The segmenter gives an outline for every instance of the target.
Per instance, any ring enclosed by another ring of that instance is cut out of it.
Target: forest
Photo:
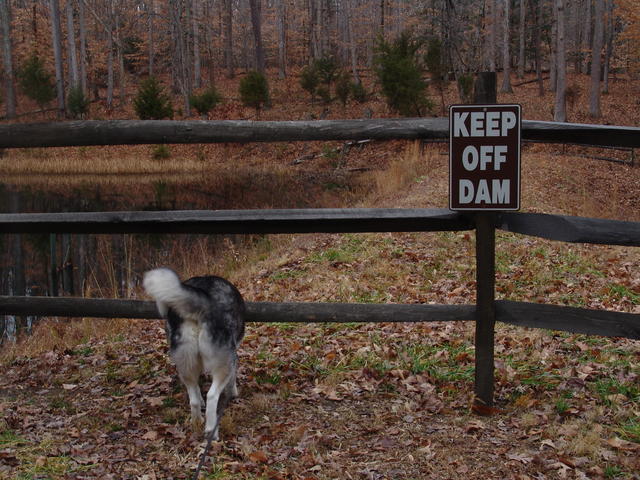
[[[322,60],[332,62],[357,84],[374,70],[381,47],[406,31],[418,44],[420,69],[437,90],[442,81],[457,80],[464,91],[464,76],[481,71],[502,71],[500,91],[510,93],[513,81],[522,83],[525,73],[534,72],[542,93],[545,88],[556,92],[553,109],[555,121],[566,121],[566,103],[574,101],[576,86],[567,81],[567,71],[590,75],[589,115],[600,118],[600,94],[608,91],[608,79],[621,72],[635,73],[639,70],[640,28],[635,0],[504,0],[462,1],[440,0],[303,0],[226,0],[218,2],[206,0],[180,0],[133,2],[89,0],[49,1],[3,0],[0,4],[5,117],[10,119],[33,110],[26,99],[17,101],[21,89],[42,108],[54,102],[59,117],[70,116],[69,102],[102,101],[110,113],[128,102],[127,98],[145,77],[160,76],[177,98],[182,116],[188,117],[193,108],[188,98],[223,79],[255,70],[282,79],[299,75],[302,68]],[[23,80],[27,71],[39,65],[41,75],[55,83],[55,94],[40,96]]]
[[[323,124],[315,120],[444,121],[449,105],[471,102],[475,77],[482,71],[496,72],[498,102],[521,105],[523,120],[640,127],[640,8],[635,0],[0,0],[0,126],[71,129],[90,120],[105,126],[112,120],[170,120],[167,129],[186,119],[204,129],[231,119],[248,128],[292,120]],[[494,405],[477,406],[475,321],[402,322],[390,317],[389,322],[306,323],[250,322],[239,350],[238,396],[226,411],[199,478],[240,480],[553,479],[637,480],[640,469],[640,350],[637,339],[495,323]],[[250,303],[473,308],[478,296],[475,231],[455,231],[322,234],[42,233],[0,234],[0,295],[62,300],[149,301],[141,285],[143,272],[164,265],[184,278],[213,274],[229,279]],[[308,209],[447,209],[449,181],[448,144],[430,138],[415,140],[386,139],[40,147],[0,149],[0,214],[73,212],[162,213],[185,210]],[[162,319],[0,315],[0,480],[192,479],[204,448],[203,435],[189,423],[189,402],[168,354]],[[640,317],[640,248],[627,246],[561,242],[497,229],[495,236],[495,300]],[[622,221],[633,234],[640,219],[638,149],[523,141],[521,165],[521,210],[511,216],[543,214]]]

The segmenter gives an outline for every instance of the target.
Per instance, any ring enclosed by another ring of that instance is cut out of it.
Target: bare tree
[[[534,26],[535,58],[536,70],[536,76],[538,83],[538,93],[540,97],[544,96],[544,84],[542,74],[542,65],[541,42],[541,6],[539,2],[530,2],[533,15],[535,19]]]
[[[555,20],[557,24],[557,47],[556,57],[557,63],[556,72],[556,90],[554,114],[554,121],[561,122],[566,122],[566,64],[565,25],[565,0],[556,0],[557,10],[557,16]]]
[[[606,20],[607,24],[606,31],[606,45],[604,58],[603,79],[603,93],[608,94],[609,92],[609,78],[611,58],[613,52],[613,48],[615,32],[614,9],[613,0],[606,0]]]
[[[63,59],[62,48],[62,36],[60,20],[60,13],[58,0],[50,0],[50,11],[53,49],[54,53],[56,83],[57,99],[59,115],[64,115],[66,109],[65,102],[64,79]]]
[[[510,0],[504,0],[504,14],[503,19],[504,23],[503,28],[503,80],[501,88],[501,93],[512,93],[513,91],[510,80],[511,67],[510,63],[511,59],[510,52],[510,31],[509,27],[510,21]]]
[[[110,1],[109,6],[107,28],[107,83],[107,95],[106,102],[108,108],[111,108],[113,104],[114,80],[114,40],[113,29],[115,13],[114,11],[115,7],[114,3]]]
[[[155,0],[150,0],[147,5],[147,17],[148,39],[148,70],[149,76],[154,76],[155,48],[154,28],[155,6]]]
[[[551,0],[552,8],[551,36],[550,43],[550,75],[549,90],[555,93],[557,82],[557,28],[558,24],[557,19],[558,17],[557,4],[556,0]]]
[[[79,0],[78,5],[79,41],[80,39],[80,56],[79,60],[80,74],[80,85],[84,94],[87,94],[88,89],[87,72],[87,42],[84,0]]]
[[[601,117],[600,97],[601,67],[601,53],[603,45],[604,11],[604,0],[595,0],[595,10],[594,14],[595,28],[593,41],[591,71],[590,100],[590,115],[595,118]]]
[[[66,5],[67,35],[67,50],[68,72],[69,77],[68,82],[70,88],[77,88],[80,84],[80,76],[79,72],[75,38],[74,11],[74,4],[72,0],[67,0]]]
[[[278,47],[278,75],[280,79],[284,79],[287,75],[286,62],[286,30],[287,24],[286,19],[287,11],[285,3],[285,0],[277,0],[276,9],[277,9],[276,16],[277,27]]]
[[[583,28],[582,37],[582,48],[585,50],[590,48],[591,44],[591,28],[592,30],[591,22],[592,0],[584,0],[583,10],[584,16]],[[589,73],[589,63],[588,56],[583,54],[583,59],[582,72],[585,74]]]
[[[261,0],[249,0],[250,6],[252,28],[254,37],[255,55],[255,68],[257,71],[264,72],[265,68],[265,63],[264,52],[262,44],[262,34],[261,30],[262,18],[261,10],[262,4]]]
[[[200,4],[198,0],[192,0],[192,27],[193,49],[193,88],[198,90],[201,86],[201,66],[200,43],[200,32],[199,23],[201,16]]]
[[[223,9],[222,16],[223,30],[224,58],[227,75],[228,78],[234,78],[233,38],[233,19],[232,0],[223,0]]]
[[[16,115],[16,95],[14,83],[13,58],[11,35],[11,13],[9,0],[0,0],[0,33],[2,36],[2,52],[4,77],[6,112],[6,118],[13,119]]]
[[[519,14],[519,48],[518,65],[518,69],[517,73],[519,79],[524,77],[525,63],[525,50],[526,28],[526,22],[525,24],[526,16],[526,0],[520,0],[519,5],[520,10]]]
[[[494,72],[496,71],[496,52],[495,48],[497,41],[497,29],[498,23],[497,4],[497,0],[490,0],[490,12],[491,24],[489,40],[489,46],[488,50],[489,58],[489,71]]]

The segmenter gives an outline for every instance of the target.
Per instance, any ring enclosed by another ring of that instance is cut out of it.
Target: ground
[[[640,478],[640,345],[635,341],[498,325],[496,329],[496,407],[473,410],[473,325],[469,323],[404,324],[250,325],[240,351],[239,398],[229,407],[221,425],[221,442],[217,442],[200,478],[259,479],[471,479]],[[75,319],[71,322],[82,333],[75,342],[47,344],[42,337],[63,337],[70,329],[67,319],[41,322],[39,334],[2,356],[0,383],[0,479],[184,479],[192,476],[203,445],[201,433],[190,431],[186,395],[166,354],[165,334],[160,321]],[[173,267],[185,276],[223,270],[249,301],[331,301],[387,303],[474,303],[473,232],[441,233],[269,236],[241,248],[229,243],[225,260],[218,265],[195,250]],[[502,299],[543,302],[640,313],[640,252],[633,248],[565,244],[500,232],[497,237],[497,296]],[[587,158],[594,151],[558,146],[526,145],[523,154],[523,210],[640,221],[639,168]],[[385,142],[365,146],[363,151],[337,157],[325,146],[311,146],[309,151],[321,154],[294,167],[286,160],[287,169],[308,168],[307,173],[329,164],[334,179],[361,168],[371,168],[351,183],[350,206],[445,207],[447,203],[447,147]],[[285,146],[271,152],[298,158],[308,152]],[[263,147],[247,148],[251,159],[264,153]],[[504,100],[522,102],[527,110],[529,97]]]

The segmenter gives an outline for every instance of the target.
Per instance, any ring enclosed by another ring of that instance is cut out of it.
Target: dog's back
[[[189,394],[193,424],[200,424],[202,420],[200,409],[203,402],[198,384],[199,375],[204,372],[212,377],[212,385],[207,396],[207,415],[205,432],[213,434],[217,424],[216,411],[221,394],[221,408],[237,393],[235,382],[237,359],[236,350],[244,335],[245,325],[244,321],[245,305],[242,297],[237,288],[223,278],[212,276],[194,277],[181,283],[175,272],[165,267],[147,272],[144,277],[144,288],[156,301],[159,311],[167,320],[166,325],[170,346],[171,356],[175,363],[180,377],[187,388]]]

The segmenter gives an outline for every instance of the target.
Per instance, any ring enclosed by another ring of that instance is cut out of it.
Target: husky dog
[[[230,400],[238,395],[236,383],[237,359],[237,348],[243,337],[245,326],[244,322],[245,306],[242,296],[235,286],[222,278],[214,276],[193,277],[182,283],[174,271],[167,268],[158,268],[145,273],[143,283],[146,292],[155,299],[159,311],[166,320],[166,329],[170,347],[170,355],[176,366],[180,378],[187,390],[190,404],[192,425],[197,429],[201,428],[203,421],[201,410],[204,404],[199,385],[200,374],[204,373],[212,377],[212,384],[207,394],[205,432],[205,437],[217,440],[219,417]]]

